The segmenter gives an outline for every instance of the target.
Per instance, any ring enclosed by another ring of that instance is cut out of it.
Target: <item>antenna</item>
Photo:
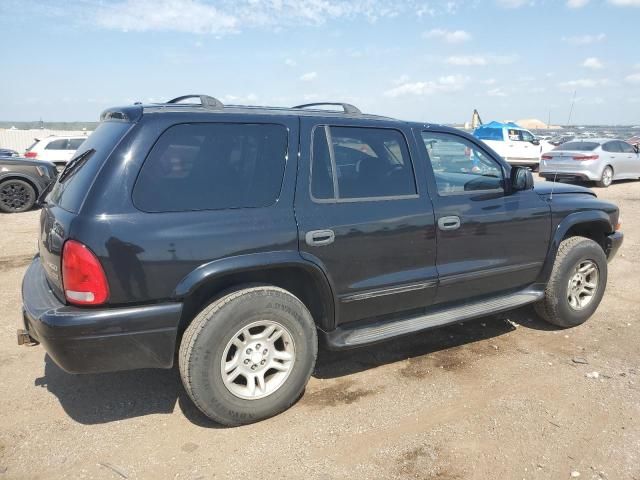
[[[571,126],[570,125],[572,114],[574,107],[576,95],[577,90],[574,90],[572,101],[571,105],[568,119],[567,124],[567,126]]]
[[[549,201],[551,202],[553,199],[553,193],[555,185],[557,178],[558,171],[556,170],[555,169],[554,175]]]

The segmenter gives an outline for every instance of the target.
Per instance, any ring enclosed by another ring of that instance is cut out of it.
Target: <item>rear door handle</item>
[[[446,216],[438,219],[438,225],[439,229],[444,231],[451,230],[455,230],[459,228],[461,224],[460,218],[457,216]]]
[[[335,234],[333,230],[328,229],[326,230],[318,230],[310,231],[306,233],[305,238],[306,243],[310,246],[323,246],[328,245],[334,242],[335,238]]]

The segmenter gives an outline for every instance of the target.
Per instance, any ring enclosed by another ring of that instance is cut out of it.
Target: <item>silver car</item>
[[[599,187],[607,187],[615,180],[640,178],[640,155],[637,148],[626,142],[621,140],[606,138],[575,140],[562,144],[541,156],[540,171],[540,176],[548,179],[565,180],[580,180],[595,181]]]

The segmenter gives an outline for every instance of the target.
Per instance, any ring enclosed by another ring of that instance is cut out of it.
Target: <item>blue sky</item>
[[[0,79],[0,120],[38,120],[55,121],[96,120],[104,107],[140,101],[159,102],[186,93],[207,93],[229,103],[288,105],[314,101],[350,101],[365,111],[413,120],[449,123],[468,121],[476,107],[484,120],[514,120],[533,117],[560,125],[567,122],[573,91],[577,91],[572,123],[640,124],[640,0],[348,0],[100,0],[62,1],[0,0],[0,31],[4,32],[0,55],[3,73]]]

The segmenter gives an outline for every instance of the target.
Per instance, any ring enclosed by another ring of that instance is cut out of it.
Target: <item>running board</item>
[[[424,314],[398,319],[358,325],[339,327],[330,332],[326,332],[325,336],[329,349],[344,349],[383,341],[397,337],[478,317],[485,316],[516,308],[537,301],[545,295],[541,290],[526,289],[513,293],[446,307],[441,307]]]

